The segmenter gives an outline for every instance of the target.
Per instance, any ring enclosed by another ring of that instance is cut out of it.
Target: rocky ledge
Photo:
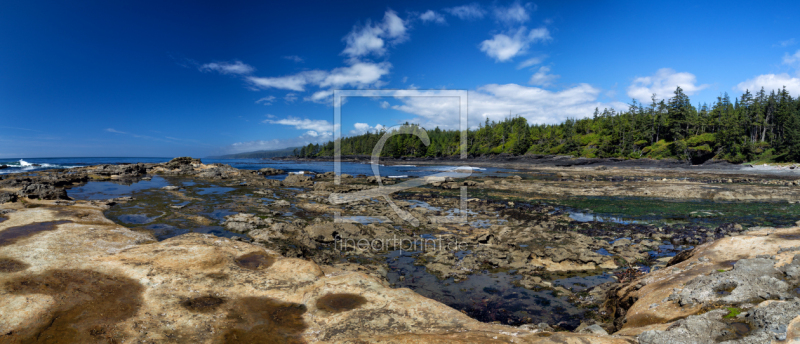
[[[787,228],[765,228],[734,237],[720,239],[683,252],[674,258],[665,269],[658,270],[609,291],[606,310],[615,316],[616,334],[637,336],[640,343],[755,343],[800,342],[800,256],[800,227]]]
[[[407,289],[392,289],[381,280],[358,272],[324,270],[311,261],[284,257],[263,247],[204,234],[188,234],[157,242],[148,234],[129,230],[106,219],[102,214],[103,206],[80,201],[68,206],[58,201],[28,200],[26,208],[20,203],[7,203],[1,207],[7,220],[0,224],[0,343],[54,342],[86,342],[151,343],[159,342],[226,343],[378,342],[389,343],[421,342],[608,343],[631,343],[630,338],[583,334],[542,332],[536,327],[520,328],[479,322],[438,302],[425,298]]]

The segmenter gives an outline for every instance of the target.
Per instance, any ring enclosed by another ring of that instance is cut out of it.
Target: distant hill
[[[301,147],[290,147],[288,148],[273,150],[265,150],[233,154],[217,156],[211,156],[208,158],[217,159],[256,159],[277,157],[294,155],[294,150]]]

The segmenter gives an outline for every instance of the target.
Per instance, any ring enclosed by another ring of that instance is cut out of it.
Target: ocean
[[[40,158],[0,159],[0,168],[4,165],[8,167],[0,169],[0,174],[41,171],[52,169],[66,169],[87,166],[107,164],[162,163],[170,160],[173,158],[141,157],[99,157],[85,158],[77,157],[75,158]],[[329,172],[334,170],[334,163],[329,161],[322,161],[316,162],[261,159],[201,159],[205,164],[216,163],[228,164],[239,169],[256,170],[267,167],[285,170],[288,173],[298,173],[307,171],[317,173]],[[426,176],[444,172],[454,171],[458,167],[464,165],[439,165],[435,166],[397,165],[386,166],[382,165],[378,168],[381,176],[410,178]],[[363,174],[369,176],[374,175],[370,163],[341,162],[342,173],[353,175]],[[503,175],[514,170],[489,167],[485,168],[471,167],[472,171],[484,175]],[[283,179],[285,175],[280,176],[269,176],[275,179]]]

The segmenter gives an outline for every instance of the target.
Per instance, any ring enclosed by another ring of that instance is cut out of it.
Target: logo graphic
[[[398,184],[384,185],[379,168],[379,161],[380,155],[387,140],[394,135],[406,134],[417,136],[425,146],[430,146],[430,140],[426,131],[419,127],[404,125],[389,128],[379,140],[373,150],[371,157],[371,167],[378,184],[377,188],[348,193],[334,193],[330,195],[329,200],[332,204],[342,204],[375,198],[383,198],[400,218],[415,227],[419,226],[419,220],[395,204],[390,196],[393,193],[436,182],[443,182],[452,178],[466,178],[472,174],[472,169],[466,166],[458,167],[451,171],[439,173],[430,176],[404,181]],[[341,109],[344,97],[392,97],[401,99],[411,97],[458,97],[458,106],[460,138],[460,159],[467,159],[467,91],[461,90],[334,90],[334,159],[335,185],[341,185]],[[467,223],[467,187],[462,185],[460,189],[460,204],[457,210],[458,216],[432,216],[428,219],[435,223]],[[334,213],[334,222],[354,222],[353,220],[338,213]]]

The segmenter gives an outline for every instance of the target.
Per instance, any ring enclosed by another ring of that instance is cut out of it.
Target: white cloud
[[[516,2],[511,5],[507,7],[495,7],[494,12],[495,18],[499,21],[507,24],[511,24],[524,23],[530,19],[529,12],[535,10],[533,5],[529,3],[522,5],[518,2]]]
[[[536,87],[532,87],[515,84],[489,84],[469,93],[469,126],[474,127],[483,122],[486,117],[492,120],[501,120],[510,114],[525,117],[530,123],[553,124],[562,122],[568,118],[584,118],[592,115],[595,108],[614,108],[618,110],[627,109],[627,105],[620,102],[604,103],[597,100],[602,91],[587,84],[580,84],[574,87],[559,91],[551,91]],[[428,130],[438,126],[444,129],[457,129],[459,125],[459,112],[458,99],[451,97],[398,97],[404,103],[391,108],[418,116],[412,122],[418,123]]]
[[[275,77],[260,77],[250,76],[245,79],[255,86],[261,88],[273,88],[297,91],[304,91],[306,84],[320,81],[327,73],[323,71],[306,71],[294,75]]]
[[[543,56],[539,56],[528,59],[520,63],[517,67],[517,69],[521,69],[532,66],[537,65],[542,63],[546,57],[545,55],[541,55]]]
[[[356,62],[350,66],[337,68],[329,72],[320,70],[306,71],[292,75],[277,77],[257,77],[251,76],[246,78],[250,83],[260,88],[272,88],[283,89],[301,92],[305,91],[305,87],[310,84],[322,87],[339,87],[348,86],[361,88],[380,85],[379,81],[384,75],[388,74],[392,64],[385,62],[379,63],[363,62]]]
[[[271,124],[277,124],[291,126],[295,127],[295,129],[305,130],[309,130],[314,131],[318,133],[332,133],[334,129],[334,125],[326,120],[322,120],[302,119],[295,117],[290,116],[284,119],[275,120],[271,119],[264,120],[262,123]]]
[[[480,45],[480,50],[484,52],[490,57],[494,58],[497,62],[504,62],[509,60],[520,54],[524,54],[532,43],[547,41],[551,39],[549,31],[546,27],[539,28],[528,31],[526,27],[523,26],[516,30],[512,30],[506,33],[498,34],[494,35],[492,39],[483,41]]]
[[[390,40],[391,43],[399,43],[406,40],[406,24],[392,9],[385,12],[383,22],[374,25],[368,20],[364,26],[357,26],[347,35],[343,39],[346,43],[346,47],[342,53],[353,58],[374,54],[381,57],[385,52],[385,40]]]
[[[385,13],[384,19],[383,26],[387,32],[389,38],[398,39],[404,39],[405,34],[407,29],[403,20],[397,16],[396,12],[389,10]]]
[[[482,19],[485,15],[485,11],[476,3],[465,5],[459,6],[443,9],[445,11],[458,18],[464,20]]]
[[[251,73],[256,69],[242,62],[237,60],[232,62],[214,62],[201,65],[199,68],[202,71],[216,71],[222,74],[227,74],[246,75]]]
[[[297,63],[301,63],[305,61],[304,60],[302,57],[295,55],[290,55],[288,56],[283,56],[283,58],[288,60],[293,61]]]
[[[552,68],[546,66],[542,66],[535,74],[533,74],[529,81],[529,84],[540,86],[544,86],[544,87],[552,85],[552,82],[561,77],[558,75],[548,74]]]
[[[800,96],[800,78],[792,77],[789,74],[784,73],[780,74],[770,74],[760,75],[752,79],[747,80],[738,84],[737,87],[740,91],[744,91],[749,90],[753,92],[759,91],[763,87],[768,92],[774,90],[776,91],[781,89],[785,86],[788,92],[795,97]]]
[[[333,139],[332,133],[322,133],[311,131],[297,137],[286,139],[260,140],[244,142],[238,142],[222,148],[213,154],[231,154],[264,150],[271,150],[295,147],[305,146],[311,143],[316,144],[325,143]]]
[[[419,17],[424,23],[433,22],[437,23],[438,24],[446,24],[446,21],[444,17],[440,14],[432,10],[428,10],[420,15]]]
[[[674,92],[679,85],[682,88],[684,93],[690,96],[708,87],[708,84],[697,85],[696,76],[687,72],[676,72],[669,68],[661,68],[652,76],[636,78],[628,88],[627,93],[628,96],[643,103],[650,103],[652,94],[656,94],[656,99],[667,99],[673,96]]]
[[[384,129],[386,127],[380,124],[376,124],[375,126],[370,126],[369,124],[365,123],[355,123],[354,125],[354,129],[349,132],[349,135],[359,135],[364,134],[368,132],[373,132],[377,131],[379,132]]]
[[[295,93],[288,93],[284,96],[284,100],[287,102],[292,103],[296,101],[298,97],[297,96]]]
[[[794,54],[790,55],[791,54],[786,53],[783,58],[783,64],[785,64],[793,67],[794,68],[798,69],[798,72],[800,72],[800,50],[797,50]],[[800,75],[800,73],[797,74]]]
[[[303,99],[307,100],[305,101],[310,101],[319,103],[328,104],[332,104],[332,99],[333,91],[331,90],[322,90],[317,92],[316,92],[310,96]]]
[[[387,101],[384,101],[380,102],[380,107],[384,109],[386,109],[390,107],[390,105]]]
[[[783,41],[782,41],[775,45],[773,45],[773,47],[777,46],[784,47],[792,46],[792,45],[796,44],[796,40],[793,38],[787,40]]]
[[[266,96],[255,101],[256,104],[262,103],[265,105],[271,105],[276,99],[276,97],[272,96]]]
[[[376,84],[382,76],[387,75],[392,65],[386,62],[380,63],[373,63],[359,62],[347,67],[343,67],[337,68],[330,72],[319,84],[320,87],[331,87],[352,86],[360,88]]]

